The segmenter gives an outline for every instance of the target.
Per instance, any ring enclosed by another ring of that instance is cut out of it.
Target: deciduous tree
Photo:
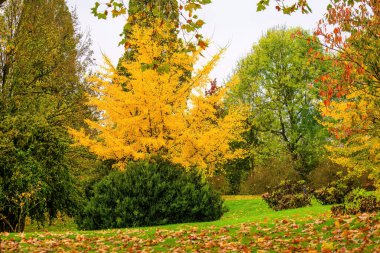
[[[251,164],[257,163],[263,157],[272,157],[285,152],[290,155],[294,167],[304,179],[310,171],[315,167],[323,152],[322,146],[326,137],[321,125],[316,121],[319,117],[316,93],[313,83],[322,68],[308,61],[308,51],[321,51],[321,47],[312,42],[311,36],[304,31],[297,29],[290,29],[280,28],[270,30],[254,45],[250,54],[239,62],[237,73],[240,78],[240,83],[235,87],[231,96],[230,104],[243,103],[249,106],[250,114],[246,121],[249,130],[244,134],[251,151]]]
[[[72,215],[79,196],[70,170],[69,151],[70,140],[66,126],[80,126],[83,118],[88,112],[84,97],[86,86],[82,76],[85,70],[80,57],[86,57],[88,48],[79,44],[80,38],[73,24],[74,20],[63,0],[44,0],[32,1],[9,0],[1,7],[0,22],[0,168],[0,231],[23,231],[27,215],[38,222],[44,222],[47,212],[50,218],[54,218],[59,210]]]
[[[240,150],[231,150],[229,145],[232,140],[238,140],[241,127],[242,112],[236,108],[223,117],[217,117],[217,106],[222,103],[225,96],[226,88],[220,90],[212,95],[204,95],[204,90],[209,81],[208,75],[220,55],[216,55],[205,67],[197,71],[193,71],[201,49],[194,53],[188,53],[183,50],[173,50],[173,48],[181,49],[184,45],[178,40],[170,44],[161,43],[152,37],[168,38],[171,34],[172,26],[157,20],[154,28],[150,28],[135,26],[130,40],[131,45],[137,49],[135,60],[122,63],[125,69],[129,72],[130,76],[120,75],[117,70],[108,63],[105,72],[99,76],[92,77],[97,95],[90,98],[90,104],[97,107],[102,114],[101,120],[96,122],[88,119],[89,126],[98,132],[93,136],[89,135],[83,131],[71,130],[73,135],[81,145],[88,147],[92,152],[104,159],[113,159],[117,161],[119,168],[124,168],[125,163],[132,160],[149,159],[159,156],[186,167],[193,166],[199,168],[206,174],[211,173],[217,164],[225,162],[229,159],[240,155]],[[184,80],[180,79],[187,71],[194,72],[191,78]],[[158,56],[161,60],[160,64],[155,63]],[[174,52],[167,55],[168,51]]]
[[[320,94],[324,99],[324,105],[320,108],[325,115],[325,124],[337,141],[330,148],[332,160],[357,172],[368,171],[372,172],[374,178],[378,180],[380,173],[380,113],[380,71],[379,54],[380,42],[379,38],[380,30],[380,2],[371,0],[362,1],[331,1],[326,15],[319,23],[315,33],[323,38],[324,46],[331,54],[321,57],[316,54],[316,58],[330,62],[333,67],[334,71],[321,76],[320,79],[324,84]]]

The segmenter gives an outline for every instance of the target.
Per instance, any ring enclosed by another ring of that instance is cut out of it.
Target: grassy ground
[[[322,206],[315,202],[311,207],[276,212],[269,209],[259,197],[249,196],[233,197],[226,196],[226,205],[229,210],[220,220],[212,222],[178,224],[155,227],[93,231],[77,231],[72,220],[58,221],[52,226],[38,229],[35,225],[28,226],[24,234],[0,234],[1,243],[0,252],[16,251],[27,252],[59,251],[81,252],[85,251],[102,252],[155,252],[159,251],[170,252],[319,252],[331,252],[335,251],[348,252],[380,252],[380,215],[372,214],[365,214],[358,216],[330,217],[329,206]]]

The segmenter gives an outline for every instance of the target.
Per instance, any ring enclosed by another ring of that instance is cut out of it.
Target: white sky
[[[210,39],[212,43],[204,55],[207,58],[216,52],[218,47],[229,47],[217,66],[211,74],[211,78],[216,77],[220,83],[232,72],[238,60],[243,57],[250,51],[252,44],[257,42],[259,39],[268,29],[278,25],[285,25],[289,27],[299,26],[305,29],[311,30],[315,27],[318,20],[322,17],[325,12],[328,0],[314,0],[310,2],[313,13],[306,15],[300,14],[284,15],[276,11],[273,6],[262,12],[256,12],[256,4],[258,0],[213,0],[213,3],[205,6],[198,14],[206,23],[201,33],[206,37]],[[70,8],[76,8],[79,21],[83,31],[89,30],[93,41],[93,48],[98,65],[102,65],[102,52],[108,56],[115,65],[123,52],[123,47],[117,45],[121,38],[119,36],[125,23],[126,17],[119,17],[115,19],[99,20],[93,16],[90,9],[94,6],[95,0],[66,0]]]

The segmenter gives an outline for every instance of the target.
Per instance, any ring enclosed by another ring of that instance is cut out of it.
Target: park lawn
[[[380,252],[380,214],[365,214],[354,216],[331,217],[329,210],[331,206],[323,206],[314,201],[312,206],[303,208],[275,212],[267,207],[260,197],[252,196],[226,196],[226,205],[229,210],[220,220],[211,222],[176,224],[152,227],[121,229],[115,229],[96,231],[78,231],[72,220],[68,219],[64,222],[58,221],[52,226],[39,229],[33,225],[28,226],[25,233],[19,234],[12,234],[4,233],[0,235],[1,242],[0,251],[37,252],[50,251],[61,252],[65,251],[76,252],[90,251],[95,252],[155,252],[159,251],[170,252],[221,252],[261,252],[331,252],[335,251],[350,252]]]

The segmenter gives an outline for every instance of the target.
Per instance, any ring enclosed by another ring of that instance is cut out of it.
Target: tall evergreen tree
[[[88,56],[88,45],[80,46],[80,36],[76,31],[73,17],[67,7],[64,0],[9,0],[1,7],[0,24],[0,155],[0,231],[23,231],[27,215],[36,221],[44,222],[46,213],[53,219],[59,210],[73,215],[79,198],[74,181],[70,173],[70,162],[68,158],[70,139],[65,128],[80,125],[88,110],[84,104],[84,93],[86,86],[82,78],[85,67],[80,60]]]
[[[129,3],[128,14],[129,18],[124,30],[125,36],[129,37],[131,33],[131,26],[137,23],[142,26],[151,27],[152,25],[152,21],[158,19],[162,19],[170,23],[174,24],[174,26],[179,25],[179,8],[177,0],[131,0]]]
[[[130,47],[130,39],[133,26],[137,24],[142,27],[150,28],[154,28],[154,26],[157,26],[156,21],[159,20],[170,23],[173,28],[170,32],[174,35],[164,39],[159,37],[160,43],[174,43],[178,38],[179,12],[178,0],[130,0],[128,8],[128,19],[124,27],[123,34],[123,41],[125,44],[125,52],[123,56],[119,59],[118,69],[123,73],[127,74],[129,72],[123,69],[121,62],[132,60],[135,59],[133,55],[136,50]],[[157,59],[157,65],[159,65],[160,59]]]

